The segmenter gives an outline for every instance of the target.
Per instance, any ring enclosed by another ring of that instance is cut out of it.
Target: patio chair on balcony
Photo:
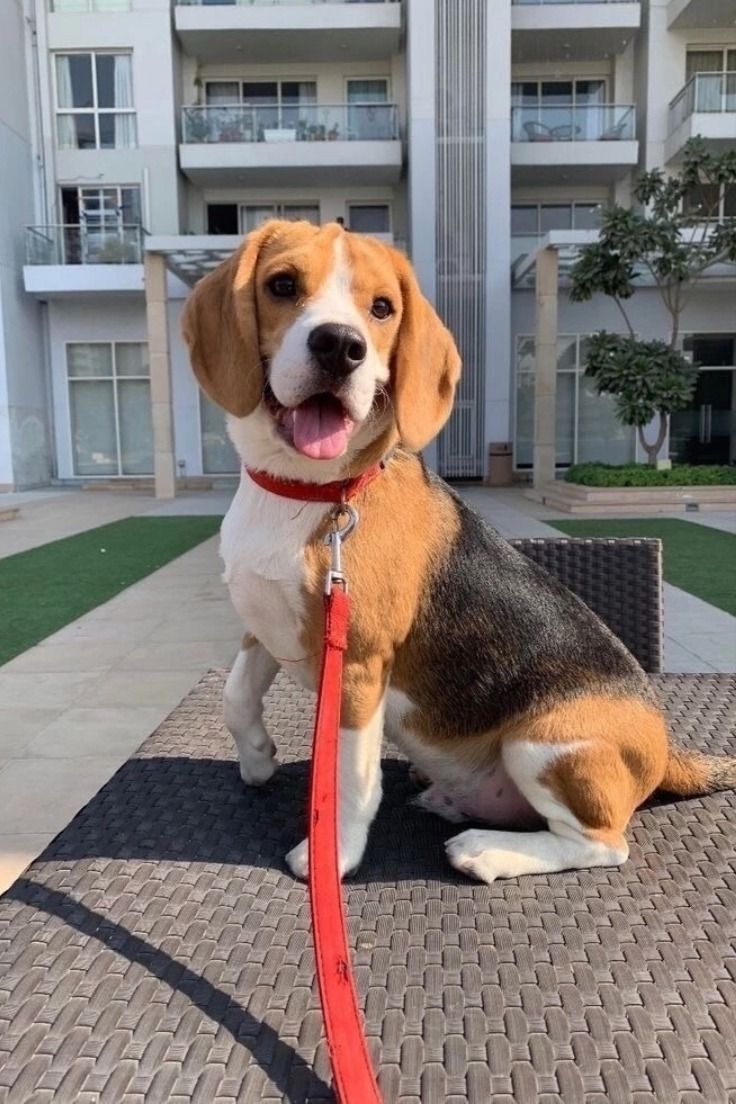
[[[563,124],[551,127],[537,121],[525,121],[523,127],[528,141],[533,142],[571,141],[580,134],[580,127],[569,124]]]

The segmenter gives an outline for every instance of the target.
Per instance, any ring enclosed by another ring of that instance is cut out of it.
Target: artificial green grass
[[[663,574],[668,582],[736,616],[736,535],[720,530],[679,519],[647,519],[625,520],[613,519],[609,520],[577,520],[552,522],[555,528],[573,537],[639,537],[660,538],[663,543]]]
[[[221,516],[131,517],[0,559],[0,666],[12,658],[213,535],[221,524]]]

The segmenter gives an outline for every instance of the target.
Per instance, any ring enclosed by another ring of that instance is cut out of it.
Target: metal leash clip
[[[325,578],[325,594],[330,595],[334,584],[340,585],[347,594],[348,587],[347,580],[342,568],[342,543],[352,532],[358,523],[359,515],[356,509],[347,503],[340,503],[332,513],[331,518],[333,527],[324,539],[324,543],[329,545],[331,549],[331,563]],[[343,516],[347,518],[346,522],[341,528],[340,521]]]

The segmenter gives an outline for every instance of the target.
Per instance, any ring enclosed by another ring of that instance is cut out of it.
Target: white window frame
[[[344,78],[344,101],[346,105],[354,106],[369,102],[373,104],[378,104],[382,103],[390,104],[392,100],[391,78],[390,75],[378,74],[367,74],[361,76],[353,75]],[[367,81],[384,82],[386,86],[386,101],[350,101],[348,93],[350,84],[355,83],[361,83]]]
[[[393,239],[394,229],[393,206],[390,200],[378,199],[359,199],[357,200],[347,200],[345,204],[345,209],[347,217],[347,223],[350,224],[350,212],[353,207],[385,207],[388,211],[388,221],[389,225],[388,230],[383,233],[390,234]]]
[[[284,219],[283,211],[285,207],[314,207],[317,211],[318,223],[314,225],[320,225],[322,215],[321,210],[321,205],[319,201],[309,201],[301,202],[289,200],[271,202],[267,201],[260,202],[251,200],[247,201],[237,202],[239,233],[244,234],[250,232],[244,229],[244,211],[250,207],[266,207],[271,206],[274,218]]]
[[[252,78],[239,75],[233,76],[206,77],[203,82],[204,89],[204,106],[208,106],[207,93],[207,87],[213,83],[238,83],[238,100],[231,104],[208,105],[221,107],[232,106],[247,106],[243,98],[243,83],[256,84],[277,84],[277,103],[273,105],[255,105],[259,106],[270,106],[280,111],[283,106],[290,107],[297,106],[293,104],[283,104],[282,91],[282,83],[311,83],[315,85],[315,94],[317,94],[318,84],[317,78],[313,75],[307,76],[288,76],[274,77],[256,76]],[[316,98],[313,103],[309,101],[312,106],[319,106]]]
[[[100,115],[132,115],[134,120],[135,138],[135,145],[130,147],[104,147],[105,150],[112,148],[138,148],[137,108],[116,108],[98,107],[98,98],[96,60],[97,56],[127,56],[131,58],[131,80],[133,91],[133,103],[136,104],[135,85],[135,76],[132,63],[133,51],[129,49],[117,49],[70,49],[56,50],[52,52],[52,76],[54,92],[55,120],[55,130],[54,139],[56,150],[60,149],[58,122],[59,116],[93,115],[95,131],[95,150],[101,150],[99,121]],[[93,106],[81,108],[61,107],[59,103],[57,68],[56,61],[57,57],[75,56],[88,56],[93,59],[91,67],[93,98]],[[76,147],[64,147],[63,152],[85,152]]]
[[[510,209],[521,207],[536,208],[536,231],[532,233],[512,233],[511,237],[522,237],[526,238],[536,236],[541,238],[543,234],[541,228],[541,216],[542,208],[549,207],[571,207],[572,225],[571,229],[575,230],[575,210],[577,206],[586,207],[595,206],[603,208],[608,200],[579,199],[566,201],[546,200],[512,200]]]
[[[590,81],[602,82],[604,89],[604,104],[608,103],[609,93],[611,82],[609,74],[603,73],[597,75],[591,74],[581,75],[577,74],[563,75],[554,74],[539,76],[532,75],[526,76],[517,76],[512,74],[510,85],[537,83],[537,90],[538,106],[545,106],[541,94],[541,87],[542,83],[553,84],[559,84],[568,83],[572,84],[572,102],[568,105],[551,105],[549,106],[570,107],[579,106],[577,102],[576,88],[577,82]],[[516,105],[512,103],[512,106],[533,106],[531,105]]]
[[[119,338],[104,340],[81,339],[68,339],[63,342],[64,352],[64,369],[66,385],[66,396],[68,415],[67,421],[72,477],[80,479],[145,479],[154,474],[153,467],[150,473],[126,473],[122,472],[118,393],[117,383],[119,379],[130,380],[141,380],[149,382],[149,397],[151,383],[149,350],[149,371],[147,375],[126,375],[121,377],[117,375],[116,346],[122,344],[148,346],[147,341],[124,338]],[[76,381],[87,382],[112,382],[117,467],[117,474],[84,475],[77,472],[72,419],[71,385]],[[112,376],[69,376],[68,348],[70,345],[107,346],[112,348]]]
[[[580,381],[584,375],[580,355],[580,346],[582,341],[590,337],[592,333],[558,333],[557,342],[575,340],[575,368],[556,369],[556,376],[571,375],[575,378],[573,412],[572,458],[570,463],[558,461],[555,454],[555,470],[563,471],[579,462],[579,421],[580,399]],[[518,382],[520,374],[518,365],[519,359],[519,349],[521,341],[532,340],[535,344],[535,363],[536,361],[536,333],[521,333],[516,335],[514,351],[513,396],[513,470],[521,472],[529,472],[533,470],[533,461],[520,466],[517,455],[518,441],[517,429],[518,403]],[[632,427],[623,427],[631,431],[634,447],[634,459],[636,459],[637,442]],[[532,375],[527,369],[523,374]]]

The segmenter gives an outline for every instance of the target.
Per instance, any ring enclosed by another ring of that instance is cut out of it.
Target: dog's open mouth
[[[335,395],[326,392],[315,395],[293,408],[286,407],[279,403],[269,387],[265,397],[267,406],[282,437],[300,453],[313,459],[325,460],[338,458],[346,452],[349,440],[356,424],[347,412],[342,402]]]

